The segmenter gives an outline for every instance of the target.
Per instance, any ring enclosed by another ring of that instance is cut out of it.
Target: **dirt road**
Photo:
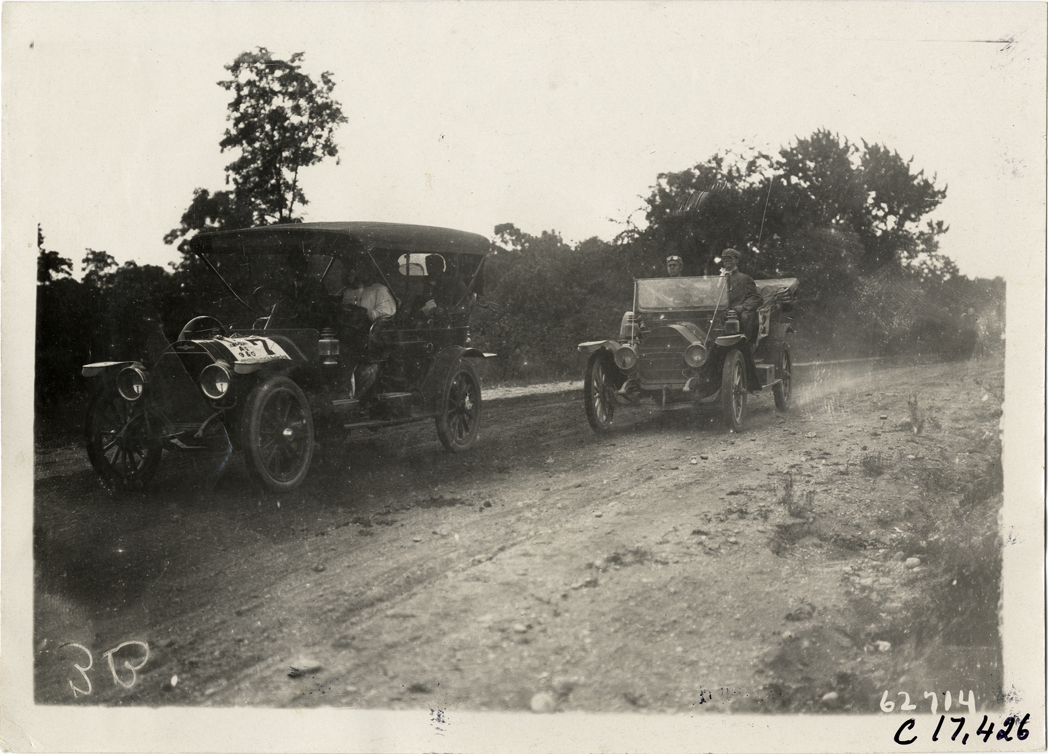
[[[698,416],[649,408],[619,413],[616,431],[599,437],[588,428],[577,390],[487,401],[481,439],[474,451],[456,456],[442,452],[431,423],[355,435],[341,446],[324,446],[304,488],[283,497],[265,495],[250,484],[240,459],[166,457],[156,489],[147,495],[114,500],[102,491],[79,446],[39,446],[36,459],[35,699],[42,704],[239,705],[620,712],[810,710],[873,712],[886,688],[918,695],[926,678],[946,679],[980,662],[980,707],[1000,684],[994,583],[929,610],[927,595],[950,571],[958,530],[973,538],[996,520],[1003,374],[1000,362],[985,361],[901,367],[861,363],[798,370],[792,411],[777,413],[770,395],[750,399],[746,430],[726,435],[714,405]],[[948,618],[956,609],[975,616],[961,632]]]

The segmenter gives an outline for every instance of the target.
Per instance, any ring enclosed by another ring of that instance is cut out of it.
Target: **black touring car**
[[[140,361],[92,363],[81,370],[95,386],[86,421],[86,441],[90,461],[108,487],[123,488],[146,485],[155,474],[163,453],[231,447],[243,453],[248,471],[270,490],[289,491],[303,482],[311,465],[317,434],[433,419],[440,442],[451,452],[464,451],[476,443],[481,417],[481,385],[473,362],[488,355],[470,346],[469,323],[490,241],[480,235],[442,228],[370,222],[344,222],[283,225],[198,234],[188,247],[214,275],[210,284],[224,292],[211,312],[188,321],[173,344],[155,336],[150,356]],[[394,313],[371,320],[360,307],[344,306],[344,281],[360,270],[392,296]],[[432,300],[442,279],[443,300],[439,306]],[[359,374],[363,369],[368,375],[366,393]]]

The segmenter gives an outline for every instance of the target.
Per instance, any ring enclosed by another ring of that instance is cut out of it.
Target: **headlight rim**
[[[122,398],[129,402],[135,402],[141,399],[145,394],[147,385],[149,381],[148,376],[144,369],[136,365],[130,365],[121,369],[117,376],[116,383],[116,387],[117,391]],[[133,383],[130,390],[126,382],[128,376],[134,377],[137,381]]]
[[[615,351],[613,358],[617,367],[623,371],[629,371],[635,368],[639,360],[639,355],[635,349],[629,345],[624,345]]]
[[[709,357],[708,349],[702,344],[697,342],[689,345],[685,350],[683,356],[686,365],[692,369],[698,369],[705,365]],[[701,358],[696,359],[692,354],[701,354]]]
[[[221,362],[216,362],[205,367],[201,372],[199,382],[202,391],[207,398],[214,401],[222,400],[228,396],[233,384],[233,375],[232,371],[228,366]],[[209,387],[214,386],[217,388],[218,382],[209,378],[209,374],[213,374],[213,370],[217,370],[224,377],[225,387],[221,392],[209,390]]]

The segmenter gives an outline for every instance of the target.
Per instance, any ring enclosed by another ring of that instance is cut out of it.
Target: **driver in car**
[[[732,247],[721,252],[722,267],[721,275],[727,279],[728,291],[728,308],[738,313],[741,332],[746,336],[751,352],[755,348],[758,332],[758,322],[757,309],[762,305],[763,300],[752,277],[738,270],[738,264],[742,253]],[[748,389],[752,392],[760,391],[761,387],[758,376],[748,367]]]
[[[757,334],[757,320],[756,311],[762,305],[763,300],[752,277],[738,270],[738,264],[742,253],[732,248],[724,250],[721,255],[723,269],[721,275],[726,277],[728,286],[728,306],[739,314],[741,329],[751,345],[755,343]]]
[[[364,259],[348,270],[346,277],[346,285],[341,294],[341,310],[339,318],[339,339],[345,356],[342,360],[342,376],[343,388],[348,390],[357,398],[373,386],[378,374],[379,362],[360,363],[368,356],[368,340],[373,323],[386,320],[395,315],[397,308],[396,301],[386,286],[380,281],[372,268]]]

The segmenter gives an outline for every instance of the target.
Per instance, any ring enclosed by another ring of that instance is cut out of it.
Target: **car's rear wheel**
[[[439,414],[436,419],[436,429],[442,445],[450,452],[462,452],[472,447],[478,437],[481,414],[481,393],[479,380],[472,364],[466,359],[459,359],[449,374],[445,386]]]
[[[781,411],[788,411],[792,393],[792,361],[788,347],[784,345],[781,351],[777,372],[777,376],[779,380],[778,384],[773,386],[773,393],[776,407]]]
[[[722,370],[722,381],[720,391],[720,397],[723,416],[728,430],[734,432],[741,432],[745,411],[747,390],[744,358],[739,350],[733,348],[725,358]]]
[[[599,351],[591,356],[587,366],[584,382],[584,399],[587,418],[592,429],[598,433],[608,431],[612,425],[616,406],[614,386],[610,380],[606,355]]]
[[[85,437],[89,460],[107,487],[116,491],[144,488],[154,477],[161,460],[162,449],[152,436],[147,415],[142,406],[125,400],[116,391],[104,390],[98,393],[89,404],[85,424]]]
[[[264,381],[250,393],[245,404],[242,427],[242,445],[248,470],[255,478],[272,491],[287,492],[299,486],[306,477],[314,453],[314,421],[306,398],[300,387],[289,378],[280,376]]]

